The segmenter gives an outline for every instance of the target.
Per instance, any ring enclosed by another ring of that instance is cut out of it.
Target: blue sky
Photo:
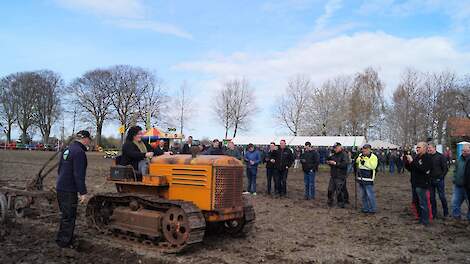
[[[164,81],[170,95],[185,79],[191,87],[196,113],[186,133],[201,137],[222,137],[224,129],[215,122],[211,108],[213,94],[227,78],[244,77],[248,79],[257,97],[259,111],[251,129],[243,134],[281,134],[286,133],[273,122],[272,113],[275,97],[282,93],[288,79],[297,74],[309,75],[316,85],[338,74],[352,74],[368,66],[377,67],[387,86],[386,94],[390,94],[399,80],[400,73],[408,66],[425,71],[448,69],[461,74],[470,73],[470,1],[412,0],[380,0],[358,1],[325,0],[231,1],[68,0],[25,0],[21,1],[5,1],[0,8],[0,75],[21,71],[47,68],[61,73],[67,82],[91,69],[118,64],[129,64],[143,67],[156,72]],[[116,124],[110,123],[104,133],[117,135]]]

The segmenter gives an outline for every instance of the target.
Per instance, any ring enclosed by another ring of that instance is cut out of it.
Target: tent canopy
[[[399,146],[385,141],[379,140],[373,140],[375,141],[368,142],[372,147],[374,149],[382,149],[380,148],[387,149],[398,149],[399,147]]]
[[[344,146],[362,146],[365,142],[365,137],[361,136],[238,136],[231,140],[236,145],[247,145],[251,143],[255,145],[268,145],[272,142],[279,143],[282,139],[286,140],[287,145],[294,146],[303,146],[308,140],[314,146],[327,146],[325,147],[333,146],[337,142],[341,143]]]

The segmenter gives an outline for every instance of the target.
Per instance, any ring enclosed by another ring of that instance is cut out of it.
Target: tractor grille
[[[239,167],[215,167],[215,204],[214,208],[217,209],[236,207],[242,206],[242,197],[243,175],[243,168]]]

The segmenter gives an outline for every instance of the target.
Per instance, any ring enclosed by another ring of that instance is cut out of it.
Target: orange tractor
[[[238,235],[247,232],[254,222],[255,216],[253,207],[246,196],[242,195],[243,175],[243,165],[239,160],[226,156],[219,156],[164,155],[152,159],[149,168],[149,174],[140,176],[136,174],[132,167],[113,166],[108,181],[115,183],[118,193],[95,194],[88,202],[86,212],[88,222],[94,227],[102,232],[157,245],[167,252],[178,252],[188,246],[202,241],[206,230],[206,226],[215,226],[232,235]]]

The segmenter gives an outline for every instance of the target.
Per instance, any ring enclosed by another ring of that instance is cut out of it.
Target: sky
[[[224,82],[233,78],[246,78],[255,92],[258,109],[248,130],[240,133],[244,135],[282,135],[288,133],[273,120],[273,111],[277,97],[283,94],[288,80],[298,74],[310,77],[316,86],[337,75],[350,75],[371,66],[377,69],[386,86],[385,95],[390,96],[400,80],[400,74],[407,68],[429,71],[449,70],[461,74],[470,74],[470,0],[348,0],[284,0],[272,1],[240,0],[236,1],[128,0],[24,0],[20,1],[3,1],[0,7],[0,76],[20,71],[47,69],[59,72],[67,83],[89,70],[120,64],[128,64],[145,68],[155,73],[163,80],[165,89],[170,96],[185,80],[190,88],[194,113],[185,130],[186,135],[192,134],[196,137],[223,138],[224,130],[214,117],[214,95]],[[116,123],[108,122],[104,131],[106,135],[118,136]],[[56,126],[52,134],[58,134],[60,126]]]

